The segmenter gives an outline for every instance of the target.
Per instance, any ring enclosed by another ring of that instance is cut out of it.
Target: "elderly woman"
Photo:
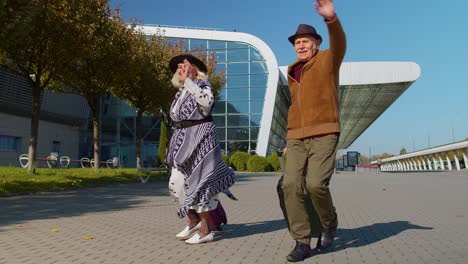
[[[179,239],[184,239],[187,244],[198,244],[213,241],[214,237],[208,222],[209,211],[216,209],[218,205],[218,194],[222,192],[232,199],[236,199],[228,189],[234,182],[235,178],[233,170],[226,166],[222,158],[221,151],[211,114],[214,106],[214,97],[211,85],[207,80],[207,68],[202,61],[190,54],[184,54],[171,58],[169,66],[173,74],[172,84],[179,89],[175,96],[171,106],[170,113],[171,118],[174,123],[174,131],[169,144],[165,163],[171,167],[171,177],[169,183],[169,189],[172,197],[181,204],[177,214],[181,218],[188,216],[188,225],[175,236]]]

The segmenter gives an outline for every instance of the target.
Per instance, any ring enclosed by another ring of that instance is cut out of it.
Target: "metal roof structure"
[[[338,146],[339,149],[346,149],[393,103],[397,100],[397,98],[419,78],[421,71],[420,67],[414,62],[346,62],[342,64],[340,71],[340,84],[339,91],[341,126],[341,131],[340,140]],[[284,76],[286,71],[286,67],[279,67]]]

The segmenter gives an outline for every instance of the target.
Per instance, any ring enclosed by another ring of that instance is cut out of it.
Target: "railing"
[[[81,167],[84,168],[89,167],[93,167],[95,163],[94,159],[90,159],[86,157],[84,157],[78,160],[74,160],[67,156],[61,156],[59,159],[57,154],[51,153],[52,154],[45,158],[36,158],[36,161],[45,161],[50,169],[58,166],[59,164],[61,168],[68,168],[71,162],[79,162]],[[105,161],[100,161],[100,164],[105,164],[109,168],[118,168],[118,158],[114,157],[113,159],[109,159]],[[19,163],[22,168],[27,168],[29,163],[29,158],[28,154],[21,154],[19,157]]]
[[[151,177],[151,173],[149,172],[158,172],[158,173],[167,171],[169,176],[169,173],[167,167],[163,166],[159,166],[161,167],[151,167],[141,168],[137,168],[137,173],[142,183],[147,183],[150,177]],[[143,172],[148,172],[148,174],[147,175],[143,175]]]

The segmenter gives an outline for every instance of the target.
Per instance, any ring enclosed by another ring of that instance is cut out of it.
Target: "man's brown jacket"
[[[339,106],[338,98],[339,78],[339,70],[345,54],[346,48],[346,41],[345,34],[337,17],[330,21],[326,21],[329,33],[330,45],[329,49],[319,51],[316,55],[303,66],[302,74],[299,83],[293,78],[292,74],[294,66],[301,62],[297,61],[288,67],[288,84],[290,93],[292,97],[292,104],[289,109],[288,114],[288,130],[287,139],[302,139],[323,134],[336,133],[340,133]]]

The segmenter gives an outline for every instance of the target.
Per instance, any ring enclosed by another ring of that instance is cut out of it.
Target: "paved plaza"
[[[276,184],[280,174],[246,174],[239,174],[237,183],[232,189],[240,201],[231,201],[222,194],[221,199],[228,215],[228,224],[224,226],[224,231],[217,234],[215,242],[201,245],[187,245],[175,239],[175,235],[186,223],[176,217],[176,205],[171,201],[164,182],[152,183],[117,184],[108,186],[22,196],[0,197],[0,264],[32,263],[36,264],[67,263],[185,263],[287,263],[285,257],[294,246],[280,212],[276,192]],[[324,254],[314,255],[302,263],[351,263],[355,264],[368,263],[451,263],[468,264],[468,172],[356,174],[352,172],[340,172],[332,178],[332,191],[339,218],[339,225],[334,251]]]

